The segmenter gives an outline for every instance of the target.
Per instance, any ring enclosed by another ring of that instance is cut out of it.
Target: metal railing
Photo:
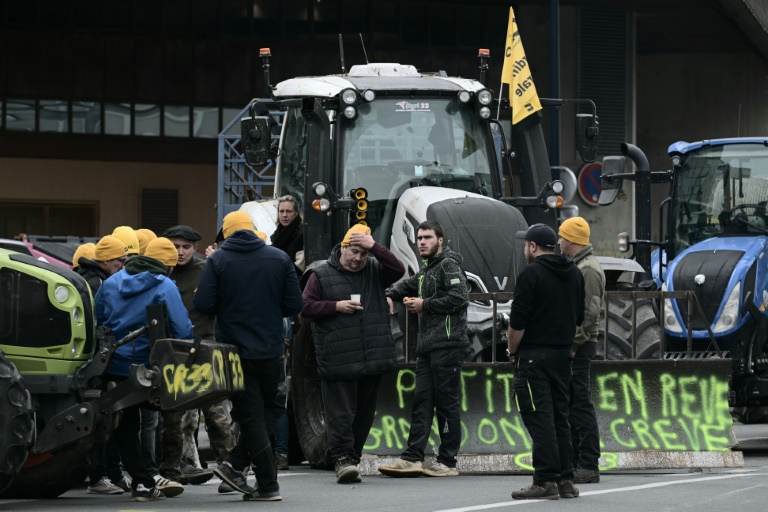
[[[710,323],[706,317],[695,293],[691,291],[607,291],[604,303],[605,325],[603,340],[603,352],[607,358],[608,350],[608,328],[609,306],[611,299],[628,299],[632,301],[631,336],[631,359],[637,359],[637,300],[646,299],[656,300],[659,305],[659,338],[660,342],[658,353],[659,359],[663,359],[665,351],[664,326],[664,317],[665,299],[687,300],[686,322],[687,330],[687,341],[686,356],[691,357],[693,351],[692,322],[694,315],[694,308],[698,316],[704,321],[711,343],[715,348],[718,357],[722,357],[722,352],[710,327]]]

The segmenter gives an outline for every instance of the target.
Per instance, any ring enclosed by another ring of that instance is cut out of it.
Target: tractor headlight
[[[484,106],[479,109],[479,114],[482,119],[489,119],[491,116],[491,111],[488,106]]]
[[[54,297],[57,302],[62,303],[66,302],[69,297],[69,291],[66,287],[62,286],[57,286],[54,291]]]
[[[74,308],[73,313],[73,321],[75,324],[79,324],[80,322],[80,309],[78,308]]]
[[[664,326],[668,331],[676,333],[682,333],[683,329],[675,314],[673,304],[671,299],[665,297],[664,302],[664,317],[663,322]],[[665,282],[661,287],[662,292],[667,291],[667,286]]]
[[[629,236],[627,232],[623,232],[618,234],[618,250],[623,253],[628,252],[629,248]]]
[[[318,182],[313,185],[314,192],[317,196],[321,197],[325,195],[327,190],[327,188],[325,184],[321,182]]]
[[[458,93],[458,98],[461,103],[465,103],[465,104],[469,102],[471,98],[471,95],[469,91],[463,90]]]
[[[492,101],[492,96],[491,91],[487,89],[483,89],[478,92],[477,95],[478,102],[482,105],[489,105]]]
[[[369,89],[365,91],[364,90],[363,97],[367,102],[371,102],[375,99],[376,95],[374,91]]]
[[[345,107],[343,111],[344,116],[349,119],[353,119],[356,117],[357,113],[356,108],[350,105],[346,107]]]
[[[721,333],[729,330],[735,327],[738,319],[740,296],[740,282],[735,285],[728,298],[720,316],[717,321],[713,329],[713,333]]]
[[[341,98],[343,103],[347,105],[352,105],[357,102],[358,96],[356,92],[352,89],[347,89],[342,92]]]

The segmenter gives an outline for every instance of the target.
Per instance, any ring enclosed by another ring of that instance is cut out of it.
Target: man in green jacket
[[[600,455],[600,435],[594,406],[591,399],[590,378],[590,363],[596,354],[599,319],[605,293],[605,279],[603,271],[593,253],[593,248],[589,241],[591,228],[583,217],[573,217],[564,221],[560,227],[558,243],[563,254],[572,259],[582,273],[585,286],[585,312],[584,321],[577,332],[572,349],[573,357],[569,421],[571,428],[573,449],[574,483],[597,483],[600,479],[598,463]]]
[[[419,225],[417,233],[418,254],[424,259],[424,265],[416,275],[397,283],[386,291],[386,295],[393,300],[401,300],[410,313],[420,314],[416,351],[416,382],[408,447],[393,465],[379,467],[380,472],[391,477],[434,476],[457,476],[456,459],[461,440],[461,429],[459,396],[462,365],[469,347],[467,328],[468,284],[461,265],[463,256],[443,245],[444,235],[442,226],[436,221],[428,220]],[[440,447],[435,462],[427,467],[422,467],[435,411],[440,435]]]

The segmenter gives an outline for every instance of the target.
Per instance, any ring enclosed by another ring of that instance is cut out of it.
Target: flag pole
[[[503,95],[503,87],[504,83],[503,80],[503,76],[500,83],[500,89],[499,98],[497,104],[497,115],[496,119],[499,120],[500,114],[500,106]]]

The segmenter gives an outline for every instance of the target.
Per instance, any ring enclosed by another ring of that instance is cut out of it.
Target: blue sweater
[[[146,307],[151,304],[166,304],[172,337],[176,339],[193,339],[193,328],[177,287],[173,281],[163,274],[146,271],[131,275],[125,268],[104,281],[95,296],[95,310],[98,324],[108,327],[114,332],[117,341],[129,333],[147,324]],[[131,364],[149,364],[150,349],[149,336],[145,333],[131,342],[118,348],[115,353],[108,373],[120,376],[128,376]]]

